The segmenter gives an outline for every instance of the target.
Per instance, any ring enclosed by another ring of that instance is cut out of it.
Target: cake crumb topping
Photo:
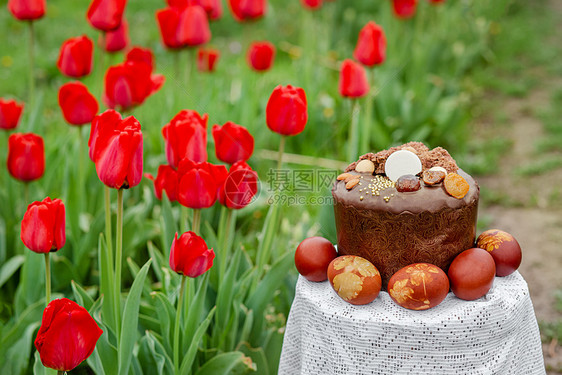
[[[357,164],[364,160],[370,160],[375,165],[374,173],[380,175],[384,175],[385,171],[385,162],[392,153],[399,150],[407,150],[416,154],[420,159],[422,163],[422,172],[433,167],[438,166],[445,168],[449,174],[457,171],[458,167],[455,161],[448,152],[448,151],[441,147],[437,147],[431,150],[421,142],[410,142],[403,145],[389,148],[388,150],[383,150],[376,153],[368,153],[361,156],[358,161],[352,163],[346,168],[345,172],[349,172],[355,170]]]

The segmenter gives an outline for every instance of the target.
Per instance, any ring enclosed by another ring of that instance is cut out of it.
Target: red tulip
[[[381,26],[372,21],[370,21],[361,29],[356,47],[353,54],[354,58],[366,66],[372,66],[381,64],[385,61],[386,55],[386,39],[384,31]]]
[[[212,133],[215,143],[215,150],[217,158],[222,161],[230,164],[234,164],[238,161],[247,161],[251,156],[254,149],[254,138],[245,127],[236,124],[232,122],[227,122],[221,127],[218,125],[214,125],[212,129]]]
[[[365,70],[362,65],[347,58],[343,63],[340,71],[339,84],[339,91],[342,96],[355,98],[365,96],[369,91],[369,85]]]
[[[71,38],[64,41],[61,47],[57,63],[57,66],[61,73],[70,77],[79,78],[89,75],[92,69],[93,59],[93,43],[87,36],[83,35],[83,36]]]
[[[102,31],[111,31],[117,29],[121,23],[127,0],[92,0],[92,1],[87,12],[87,18],[91,25],[95,28]]]
[[[22,113],[24,107],[24,103],[18,103],[14,100],[8,100],[0,97],[0,129],[8,130],[15,129],[18,125],[20,117]]]
[[[207,128],[208,114],[202,116],[197,112],[193,110],[182,110],[167,124],[163,127],[162,132],[166,145],[166,156],[169,164],[174,168],[178,168],[180,162],[183,158],[187,158],[195,162],[205,162],[207,158],[206,143],[207,145]]]
[[[89,92],[87,87],[82,82],[69,82],[60,87],[58,97],[59,105],[62,111],[64,117],[67,122],[72,125],[83,125],[91,122],[98,112],[99,107],[96,98]]]
[[[35,346],[40,355],[41,360],[44,366],[60,371],[71,371],[91,355],[99,338],[103,332],[89,314],[87,310],[69,299],[63,298],[52,300],[44,310],[41,325],[35,341]]]
[[[234,19],[240,22],[257,19],[261,17],[265,14],[267,7],[267,0],[228,0],[231,11]]]
[[[171,269],[179,274],[194,278],[198,277],[207,271],[212,267],[215,256],[213,249],[208,249],[207,245],[203,239],[190,230],[182,234],[179,238],[177,232],[171,247],[169,263]]]
[[[410,18],[415,14],[417,4],[417,0],[393,0],[393,6],[394,14],[399,18],[405,19]]]
[[[45,14],[46,8],[46,0],[8,0],[8,9],[16,19],[24,21],[26,20],[30,21],[42,18]]]
[[[29,205],[24,215],[21,225],[21,239],[25,246],[31,250],[38,253],[45,253],[57,251],[63,247],[66,241],[65,222],[65,207],[63,203],[60,199],[51,200],[48,196],[42,202],[36,201]]]
[[[118,28],[114,30],[106,32],[105,35],[100,36],[101,40],[101,45],[104,50],[111,53],[118,52],[124,50],[130,43],[128,29],[128,23],[124,17]]]
[[[156,14],[159,25],[163,43],[167,48],[181,48],[187,46],[197,46],[208,42],[211,38],[211,34],[206,13],[202,7],[196,5],[183,8],[173,7],[159,10]]]
[[[207,43],[211,38],[211,33],[207,16],[203,7],[196,5],[185,7],[180,18],[181,40],[185,46],[196,46]]]
[[[290,85],[284,86],[280,85],[273,90],[266,107],[266,118],[267,126],[274,132],[284,135],[297,135],[303,131],[308,119],[307,108],[307,102],[305,92],[302,88],[296,87]]]
[[[251,203],[258,190],[258,176],[256,172],[252,170],[250,166],[243,161],[239,161],[231,166],[229,173],[219,193],[219,200],[222,205],[232,209],[240,209],[245,207],[250,203]]]
[[[45,167],[45,155],[43,138],[38,135],[31,133],[23,134],[19,133],[11,134],[8,140],[8,155],[7,164],[10,174],[16,179],[27,182],[41,178],[44,173]]]
[[[248,50],[247,60],[251,68],[257,71],[266,71],[270,69],[273,63],[275,56],[275,46],[271,42],[267,41],[260,42],[253,42],[250,46]]]
[[[146,98],[155,92],[158,91],[164,82],[164,76],[160,75],[152,75],[151,67],[142,62],[130,61],[125,61],[124,63],[113,66],[108,69],[105,76],[105,88],[103,100],[109,108],[119,108],[126,110],[143,103]]]
[[[322,7],[323,1],[324,0],[301,0],[301,2],[305,8],[312,10],[320,9]]]
[[[178,189],[178,199],[179,203],[186,207],[195,209],[211,207],[215,203],[219,189],[223,186],[225,180],[228,172],[223,165],[214,165],[208,162],[196,163],[186,158],[181,160],[178,169],[178,178],[179,182]]]
[[[154,56],[151,50],[147,48],[138,47],[134,47],[126,54],[126,61],[143,62],[150,66],[152,72],[154,68]]]
[[[215,49],[208,49],[200,48],[198,51],[197,62],[197,66],[199,71],[204,72],[212,72],[215,70],[215,66],[220,55],[219,51]]]
[[[221,18],[223,9],[222,8],[222,0],[167,0],[168,6],[182,9],[189,6],[197,5],[202,7],[205,11],[211,20],[216,20]]]
[[[156,178],[150,175],[144,175],[153,181],[155,193],[156,197],[161,201],[163,191],[165,191],[167,196],[170,201],[177,201],[178,187],[178,175],[177,171],[168,165],[160,165],[158,169],[157,176]]]
[[[172,8],[161,9],[156,12],[156,16],[158,23],[160,32],[164,46],[171,49],[176,49],[184,47],[184,44],[181,37],[180,22],[180,16],[183,10],[172,6]]]
[[[92,122],[89,143],[90,150],[89,154],[91,159],[95,164],[98,177],[106,186],[118,189],[134,187],[141,181],[143,165],[143,139],[140,122],[132,116],[123,119],[119,113],[113,110],[108,110],[94,118]]]

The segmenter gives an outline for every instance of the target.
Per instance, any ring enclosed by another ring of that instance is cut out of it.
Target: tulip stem
[[[29,202],[29,182],[24,182],[24,212]]]
[[[371,134],[373,130],[372,123],[373,120],[372,115],[373,102],[374,98],[373,94],[374,88],[374,69],[368,69],[373,72],[373,79],[369,83],[370,88],[365,98],[365,115],[360,127],[359,150],[360,155],[369,151]]]
[[[34,77],[34,51],[35,37],[34,32],[33,21],[29,21],[29,60],[28,64],[29,68],[29,103],[32,107],[34,103],[35,82]]]
[[[115,289],[114,293],[116,314],[116,318],[118,337],[120,340],[120,336],[121,314],[121,279],[122,257],[122,248],[123,226],[123,189],[118,189],[117,194],[117,210],[116,233],[116,245],[115,268]]]
[[[200,229],[201,217],[201,209],[193,209],[193,213],[192,230],[194,233],[199,234]]]
[[[358,155],[358,143],[359,139],[358,132],[358,128],[360,109],[359,102],[355,99],[351,99],[351,121],[349,134],[348,141],[348,151],[347,160],[353,160],[357,159]]]
[[[187,207],[183,206],[181,206],[180,213],[181,213],[180,224],[180,232],[183,233],[183,231],[184,231],[188,229],[188,211]]]
[[[67,374],[66,371],[57,371],[57,375],[66,375]]]
[[[46,284],[45,282],[46,290],[46,305],[48,305],[51,299],[51,284],[50,263],[50,253],[48,252],[44,254],[45,256],[45,270]]]
[[[221,242],[219,251],[222,255],[219,268],[219,275],[221,282],[226,270],[226,265],[230,256],[230,248],[231,243],[230,238],[235,222],[236,218],[234,210],[229,208],[223,207],[227,211],[223,237]]]
[[[175,369],[174,373],[178,375],[180,374],[179,369],[180,371],[179,364],[180,366],[179,359],[179,354],[180,350],[179,345],[179,336],[181,321],[181,312],[183,304],[184,294],[186,279],[186,275],[181,275],[181,284],[179,294],[177,307],[176,312],[176,317],[174,329],[174,342],[173,346],[174,354],[173,352],[174,360],[174,369]]]
[[[172,50],[173,61],[174,77],[174,81],[179,82],[180,68],[180,60],[179,51],[177,50]]]
[[[111,205],[110,188],[104,185],[105,211],[105,221],[106,241],[108,256],[109,261],[113,264],[113,255],[112,232],[112,228],[111,209]]]
[[[277,166],[277,170],[280,170],[282,166],[283,158],[283,152],[284,152],[286,136],[285,135],[281,135],[280,143],[278,153]]]
[[[84,166],[84,155],[85,151],[83,131],[82,127],[78,125],[77,130],[78,130],[79,142],[78,159],[79,157],[78,164],[78,177],[79,189],[81,193],[85,193],[84,172],[85,167]],[[79,202],[80,207],[79,208],[79,214],[83,209],[84,200],[80,199]]]

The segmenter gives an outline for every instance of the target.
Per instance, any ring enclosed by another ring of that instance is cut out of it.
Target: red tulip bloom
[[[169,262],[171,269],[179,274],[194,278],[198,277],[207,271],[212,267],[215,256],[213,249],[208,249],[207,245],[203,239],[190,230],[182,234],[179,238],[177,232],[171,247]]]
[[[234,19],[240,22],[257,19],[263,16],[267,9],[267,0],[228,0],[229,5]]]
[[[227,176],[228,172],[223,165],[214,165],[207,162],[199,163],[195,163],[185,157],[180,163],[178,169],[178,178],[179,182],[178,189],[178,199],[179,203],[186,207],[195,209],[211,207],[215,203],[219,189],[222,187]]]
[[[355,98],[365,96],[369,91],[369,84],[367,79],[366,72],[363,66],[347,58],[343,63],[340,71],[339,84],[339,91],[341,96]]]
[[[410,18],[415,14],[417,4],[417,0],[393,0],[393,6],[394,14],[399,18],[405,19]]]
[[[297,135],[303,131],[308,119],[307,108],[307,102],[305,92],[302,88],[296,87],[290,85],[284,86],[280,85],[273,90],[266,107],[266,118],[267,126],[274,132],[284,135]]]
[[[143,62],[150,66],[152,72],[154,68],[154,56],[151,50],[147,48],[138,47],[134,47],[126,54],[126,61]]]
[[[166,156],[169,164],[174,168],[178,168],[180,162],[183,158],[187,158],[195,162],[205,162],[207,159],[207,153],[206,149],[207,141],[207,128],[208,114],[202,116],[197,112],[193,110],[182,110],[167,124],[163,127],[162,132],[166,146]]]
[[[60,371],[71,371],[91,355],[99,338],[103,332],[89,314],[87,310],[69,299],[64,298],[52,300],[44,310],[41,325],[35,341],[35,346],[40,355],[41,360],[44,366]]]
[[[17,19],[23,21],[31,21],[42,18],[45,14],[46,8],[46,0],[8,0],[8,8],[10,12]]]
[[[117,29],[121,23],[127,0],[93,0],[87,12],[87,17],[90,24],[95,28],[102,31],[111,31]]]
[[[83,36],[71,38],[62,43],[57,63],[57,66],[61,73],[69,77],[80,78],[86,76],[91,73],[93,62],[93,43],[87,36],[83,35]]]
[[[72,125],[83,125],[91,122],[98,112],[99,108],[96,98],[89,92],[87,86],[80,82],[69,82],[60,87],[58,97],[59,105],[62,111],[64,117],[67,122]]]
[[[223,10],[222,7],[222,0],[167,0],[168,6],[182,9],[189,6],[197,5],[202,7],[205,11],[211,20],[216,20],[221,18]]]
[[[143,165],[143,139],[140,122],[132,116],[123,119],[119,113],[113,110],[108,110],[94,118],[92,122],[89,143],[90,150],[89,154],[91,159],[95,164],[98,176],[103,183],[109,187],[118,189],[134,187],[141,181]]]
[[[181,39],[184,45],[191,46],[198,46],[206,43],[212,38],[207,15],[202,7],[197,5],[187,7],[183,10],[180,23],[180,27],[182,31],[181,35]]]
[[[247,57],[248,63],[253,70],[257,71],[266,71],[270,69],[273,63],[276,51],[274,46],[271,42],[267,41],[260,42],[253,42],[249,48]]]
[[[164,76],[160,75],[152,75],[151,67],[142,62],[130,61],[125,61],[124,63],[113,66],[108,69],[105,76],[105,82],[104,101],[109,108],[119,108],[126,110],[143,103],[146,98],[155,92],[158,91],[164,82]]]
[[[219,193],[219,200],[222,205],[232,209],[240,209],[245,207],[250,203],[251,203],[258,190],[258,176],[256,172],[252,170],[250,166],[243,161],[239,161],[231,166],[229,173]]]
[[[121,51],[125,49],[130,43],[129,35],[128,30],[128,23],[124,18],[118,28],[114,30],[106,32],[105,35],[100,36],[101,44],[102,48],[106,51],[112,53]]]
[[[182,40],[180,25],[180,17],[182,12],[182,8],[170,7],[172,8],[161,9],[156,12],[156,16],[158,23],[163,45],[170,49],[176,49],[183,48],[184,44]]]
[[[24,103],[18,103],[14,100],[8,100],[0,97],[0,129],[9,130],[14,129],[18,126],[21,115],[24,107]]]
[[[45,161],[44,142],[41,136],[31,133],[23,134],[19,133],[11,134],[8,140],[8,155],[7,164],[9,172],[16,179],[26,182],[38,179],[44,174],[45,166]]]
[[[65,207],[63,203],[60,199],[51,200],[48,196],[42,202],[36,201],[29,205],[21,223],[21,239],[25,246],[31,250],[38,253],[45,253],[57,251],[63,247],[66,241],[65,222]]]
[[[159,25],[163,43],[166,47],[174,49],[181,48],[188,46],[197,46],[208,42],[211,38],[211,34],[206,13],[202,7],[198,6],[188,6],[184,8],[173,7],[165,9],[159,10],[156,15]]]
[[[372,21],[370,21],[361,29],[356,47],[353,54],[354,58],[366,66],[372,66],[381,64],[385,61],[386,55],[386,39],[384,31],[381,26]]]
[[[165,191],[167,196],[170,201],[177,201],[178,187],[178,175],[177,171],[168,165],[160,165],[157,173],[157,177],[155,178],[151,175],[144,175],[153,181],[155,193],[156,197],[161,201],[163,191]]]
[[[247,161],[251,156],[254,149],[254,138],[245,127],[236,124],[232,122],[227,122],[221,127],[218,125],[214,125],[212,129],[212,133],[215,143],[215,150],[217,158],[222,161],[230,164],[234,164],[238,161]]]
[[[301,2],[305,8],[312,10],[320,9],[322,7],[323,1],[324,0],[301,0]]]
[[[208,49],[200,48],[198,51],[197,62],[197,66],[199,71],[204,72],[212,72],[215,70],[215,66],[220,56],[220,52],[215,49]]]

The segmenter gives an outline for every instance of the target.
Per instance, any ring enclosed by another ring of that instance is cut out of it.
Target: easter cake
[[[430,149],[420,142],[412,142],[378,152],[365,154],[346,168],[345,172],[339,175],[332,189],[337,233],[338,254],[343,255],[358,255],[370,261],[380,272],[384,290],[395,271],[414,263],[428,263],[438,266],[446,272],[454,258],[460,253],[472,247],[475,239],[479,189],[477,182],[469,175],[460,169],[449,153],[441,147]]]

